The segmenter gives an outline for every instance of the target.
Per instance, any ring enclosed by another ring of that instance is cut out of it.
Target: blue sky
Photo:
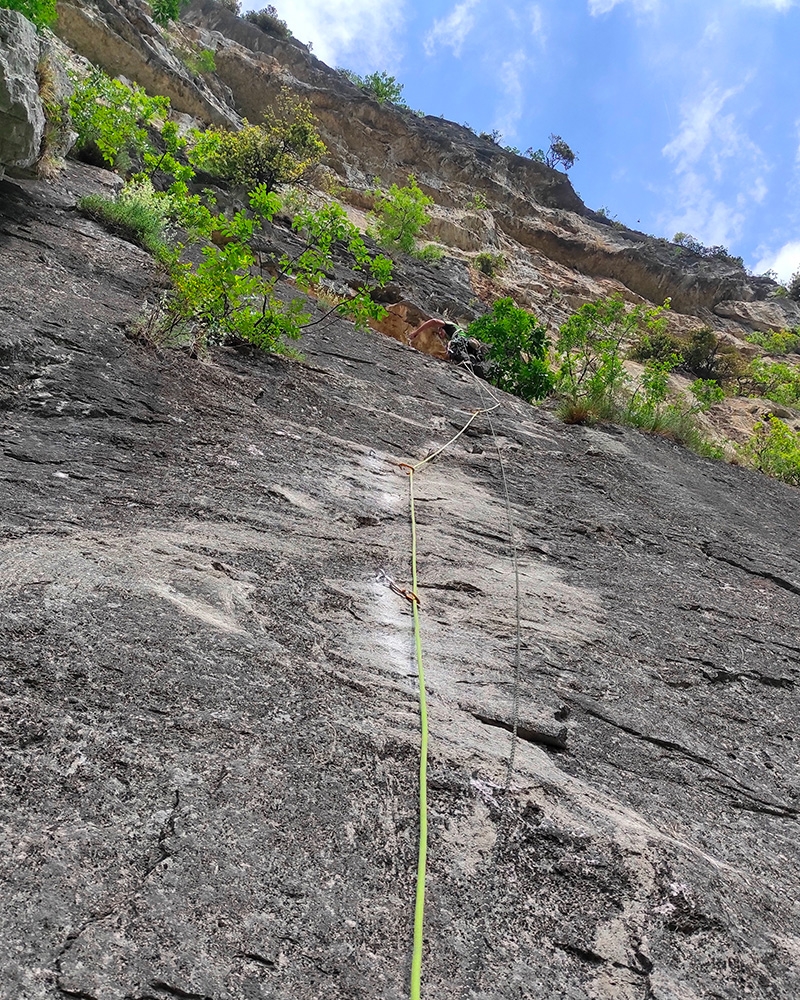
[[[470,125],[478,131],[501,130],[504,143],[522,148],[546,146],[549,133],[560,133],[580,157],[569,177],[589,208],[604,208],[629,226],[667,238],[683,230],[707,245],[723,244],[759,274],[771,267],[786,281],[800,264],[800,0],[431,0],[277,0],[278,12],[301,41],[312,43],[315,54],[326,62],[362,73],[385,69],[405,85],[404,96],[412,107]]]

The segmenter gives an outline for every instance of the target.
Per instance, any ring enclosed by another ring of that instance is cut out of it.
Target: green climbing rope
[[[412,1000],[420,1000],[423,941],[426,871],[427,861],[427,782],[428,728],[427,707],[419,609],[417,571],[417,538],[414,493],[414,468],[409,470],[409,486],[412,544],[411,560],[412,566],[412,602],[419,690],[421,744],[419,774],[419,804],[420,812],[418,860],[410,995]]]
[[[494,406],[474,411],[461,430],[442,446],[415,465],[401,464],[408,474],[410,503],[412,592],[409,596],[412,604],[419,689],[420,723],[421,738],[419,776],[419,807],[420,811],[419,838],[410,994],[411,1000],[421,1000],[421,987],[424,932],[424,919],[428,829],[427,820],[427,766],[429,733],[421,632],[420,609],[418,594],[417,551],[417,530],[415,509],[414,474],[436,458],[462,436],[478,416],[492,412],[501,404],[496,401]]]

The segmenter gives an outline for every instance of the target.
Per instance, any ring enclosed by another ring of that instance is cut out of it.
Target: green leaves
[[[353,83],[358,86],[381,104],[388,102],[404,108],[409,107],[401,95],[405,85],[398,82],[396,78],[384,71],[374,72],[363,77],[352,71],[340,68],[339,71]]]
[[[261,124],[252,125],[246,122],[241,130],[234,132],[218,127],[212,127],[203,132],[195,131],[189,159],[194,166],[230,183],[252,186],[262,184],[270,191],[282,185],[295,182],[328,152],[316,129],[316,121],[308,101],[296,99],[286,87],[278,96],[274,105],[266,110]]]
[[[150,4],[154,20],[162,27],[167,27],[170,21],[175,21],[179,18],[181,10],[190,0],[150,0]]]
[[[89,75],[82,79],[72,76],[75,89],[70,99],[69,110],[74,127],[78,134],[77,149],[86,151],[92,145],[109,166],[117,166],[121,158],[126,158],[135,153],[141,155],[155,153],[148,139],[148,126],[159,118],[167,118],[170,104],[166,97],[150,97],[137,83],[130,86],[111,78],[100,69],[94,67]]]
[[[770,414],[754,428],[754,432],[749,441],[738,449],[740,457],[748,464],[765,473],[792,485],[800,486],[800,433],[793,431],[785,422]]]
[[[572,404],[581,400],[612,411],[629,380],[623,364],[623,342],[634,340],[641,326],[656,332],[663,321],[661,308],[645,310],[640,306],[628,311],[620,295],[585,304],[561,326],[556,348],[562,358],[557,375],[557,388]]]
[[[542,398],[552,390],[554,379],[547,360],[548,342],[546,328],[537,322],[532,314],[516,306],[510,297],[496,301],[491,313],[472,322],[467,331],[468,335],[490,345],[489,359],[496,366],[491,380],[495,385],[528,401]]]
[[[57,19],[56,0],[2,0],[0,6],[17,11],[27,18],[40,30],[53,24]]]
[[[782,362],[771,362],[762,358],[755,358],[746,371],[753,391],[762,397],[783,405],[792,406],[800,406],[800,366],[792,365]]]
[[[388,192],[377,190],[374,213],[376,234],[379,242],[389,248],[395,248],[407,253],[412,253],[415,246],[415,238],[420,231],[431,219],[425,209],[434,203],[432,198],[425,195],[417,184],[414,175],[410,173],[407,185],[401,188],[393,183]]]

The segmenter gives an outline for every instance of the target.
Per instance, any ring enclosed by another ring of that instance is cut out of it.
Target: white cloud
[[[292,32],[300,41],[313,43],[314,54],[330,65],[347,64],[348,58],[357,61],[359,70],[366,68],[390,69],[399,56],[398,47],[391,40],[398,37],[404,22],[404,0],[337,0],[336,5],[327,0],[294,0],[280,9],[280,14],[287,22]],[[261,4],[249,2],[246,9],[257,9]]]
[[[682,119],[679,134],[662,148],[662,153],[669,158],[677,161],[677,169],[680,173],[699,161],[707,158],[707,151],[711,146],[711,156],[717,160],[715,172],[719,171],[718,160],[741,151],[742,143],[753,145],[741,133],[732,114],[721,115],[725,104],[742,90],[742,86],[722,91],[712,84],[699,99],[685,104],[682,110]]]
[[[437,44],[452,48],[454,56],[460,56],[464,42],[474,26],[475,20],[474,9],[482,0],[461,0],[446,17],[435,20],[432,28],[426,35],[423,43],[426,54],[432,56],[436,50]]]
[[[532,4],[528,11],[530,19],[531,31],[532,34],[543,46],[546,41],[546,37],[544,29],[544,20],[541,6],[538,4]]]
[[[800,271],[800,239],[787,242],[773,253],[767,253],[755,264],[754,271],[761,274],[767,270],[773,270],[777,273],[779,282],[787,283],[795,272]]]
[[[662,0],[588,0],[589,11],[592,16],[597,16],[607,13],[620,4],[625,2],[629,2],[637,12],[645,12],[658,9]]]
[[[740,238],[751,206],[764,203],[769,191],[764,175],[764,156],[738,123],[734,112],[725,112],[726,107],[746,86],[746,81],[741,86],[724,90],[712,83],[696,97],[683,105],[679,133],[661,149],[663,154],[674,162],[675,185],[670,196],[671,203],[680,208],[663,214],[661,222],[669,234],[678,231],[688,232],[706,245],[728,245]]]
[[[503,92],[503,100],[502,111],[496,122],[496,127],[506,140],[516,137],[516,127],[524,111],[524,95],[523,74],[528,62],[525,50],[519,49],[500,66],[499,77]]]
[[[592,16],[598,16],[609,12],[622,3],[629,3],[637,13],[643,13],[658,10],[663,6],[662,0],[588,0],[589,11]],[[798,6],[800,0],[738,0],[739,4],[746,6],[755,6],[767,8],[782,13]],[[730,8],[736,6],[736,0],[725,0],[724,8]]]
[[[730,205],[715,193],[701,174],[692,170],[686,170],[680,178],[670,200],[681,208],[671,213],[665,213],[658,222],[668,237],[677,232],[684,232],[692,235],[706,245],[721,245],[728,246],[740,236],[745,220],[745,215],[740,204]]]
[[[797,5],[797,0],[746,0],[750,5],[754,5],[762,7],[767,7],[775,10],[779,12],[783,12],[788,10]]]

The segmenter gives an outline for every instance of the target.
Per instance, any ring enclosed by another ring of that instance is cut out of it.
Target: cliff
[[[137,321],[163,290],[164,277],[149,255],[76,212],[77,195],[119,186],[114,174],[71,161],[56,180],[0,180],[0,477],[0,629],[0,803],[4,904],[0,913],[0,997],[16,1000],[251,1000],[341,997],[392,1000],[408,996],[418,825],[419,721],[412,621],[407,471],[488,410],[488,388],[459,370],[334,316],[305,334],[299,362],[241,345],[214,348],[202,359],[141,341]],[[430,710],[429,847],[422,996],[591,1000],[785,999],[800,991],[798,713],[800,571],[793,488],[746,469],[700,458],[665,439],[611,426],[565,426],[550,412],[491,389],[497,402],[417,475],[419,598]],[[190,114],[249,115],[244,83],[261,66],[265,98],[288,77],[310,94],[333,153],[328,167],[356,190],[391,144],[393,180],[412,169],[441,206],[433,226],[468,232],[464,194],[480,189],[494,204],[477,221],[514,255],[522,295],[545,304],[551,317],[600,291],[683,296],[679,324],[710,322],[733,336],[767,308],[791,310],[742,272],[706,261],[683,265],[647,236],[614,229],[585,210],[563,176],[486,146],[457,127],[377,106],[296,44],[258,35],[219,7],[195,4],[180,31],[210,33],[220,78],[201,84],[177,66],[171,99]],[[420,311],[475,311],[471,249],[455,249],[440,267],[404,260],[395,275],[394,295]],[[125,40],[130,76],[140,60],[161,80],[155,35],[106,27],[143,9],[103,2],[62,11],[59,32],[81,51],[79,24]],[[521,661],[516,671],[515,553],[519,564]]]

